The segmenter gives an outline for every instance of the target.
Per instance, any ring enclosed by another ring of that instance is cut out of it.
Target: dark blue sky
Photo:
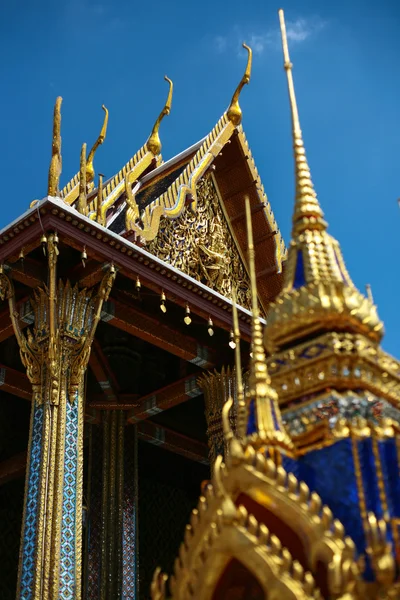
[[[51,121],[55,96],[63,95],[62,120],[63,162],[62,185],[78,170],[80,147],[85,140],[90,147],[98,133],[103,116],[102,103],[111,111],[107,139],[96,155],[96,171],[111,177],[144,143],[163,104],[167,90],[164,73],[173,79],[175,87],[172,111],[160,127],[164,158],[170,158],[208,133],[226,107],[244,69],[246,54],[240,47],[242,40],[254,46],[252,81],[242,92],[243,126],[279,226],[288,242],[294,193],[288,100],[279,36],[277,1],[172,1],[135,2],[131,0],[2,0],[0,10],[1,99],[0,140],[2,195],[1,228],[24,211],[33,199],[45,196],[51,141]],[[334,2],[287,0],[285,8],[302,127],[314,182],[333,235],[339,239],[350,274],[361,291],[369,282],[387,331],[383,347],[396,355],[400,332],[399,303],[400,212],[398,208],[400,160],[400,9],[394,0],[338,0]]]

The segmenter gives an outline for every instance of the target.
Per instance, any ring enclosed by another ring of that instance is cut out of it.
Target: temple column
[[[113,268],[105,275],[96,296],[62,282],[56,282],[56,270],[58,251],[58,239],[56,234],[50,234],[47,241],[48,273],[47,286],[37,289],[31,302],[34,313],[34,328],[23,333],[19,326],[12,281],[0,271],[0,299],[7,297],[14,330],[20,349],[21,358],[33,389],[31,421],[28,448],[28,458],[17,592],[17,597],[23,600],[79,600],[81,595],[82,530],[83,438],[84,377],[94,336],[99,321],[103,303],[108,297],[115,275]]]
[[[126,418],[123,410],[104,411],[101,426],[92,425],[92,444],[90,472],[90,504],[88,511],[89,534],[88,539],[87,600],[117,598],[133,600],[138,597],[138,560],[137,529],[138,494],[137,443],[136,427],[125,427]]]
[[[203,391],[205,400],[205,414],[208,426],[207,430],[210,466],[212,470],[216,458],[219,454],[226,456],[227,449],[225,446],[222,423],[222,409],[226,401],[231,397],[234,401],[229,417],[232,430],[236,432],[237,411],[238,399],[235,369],[228,368],[223,367],[220,373],[216,372],[204,374],[198,379],[198,383]]]

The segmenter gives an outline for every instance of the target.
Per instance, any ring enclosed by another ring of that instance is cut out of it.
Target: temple
[[[109,114],[105,106],[102,128],[89,152],[83,143],[79,170],[62,189],[61,97],[55,103],[47,195],[0,232],[0,388],[0,541],[0,597],[4,600],[184,599],[275,600],[400,598],[400,363],[379,348],[384,330],[371,294],[359,293],[347,272],[339,243],[331,236],[312,182],[301,132],[283,13],[279,13],[291,111],[296,185],[291,243],[286,248],[265,193],[241,124],[240,93],[251,77],[252,51],[244,44],[249,60],[226,111],[206,137],[167,162],[161,156],[162,121],[172,110],[173,82],[166,77],[168,96],[147,140],[118,173],[106,181],[95,173],[95,154],[105,141]]]

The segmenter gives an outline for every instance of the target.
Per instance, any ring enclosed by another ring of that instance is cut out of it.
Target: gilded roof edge
[[[158,232],[161,217],[172,219],[179,217],[185,208],[186,198],[190,198],[192,209],[196,210],[197,198],[196,185],[229,140],[236,131],[252,177],[256,183],[257,191],[261,201],[264,205],[264,214],[271,231],[279,232],[274,238],[276,261],[280,271],[282,267],[282,262],[286,259],[287,251],[282,235],[278,227],[247,141],[242,126],[235,127],[225,113],[206,137],[184,170],[162,195],[147,206],[142,217],[143,229],[131,222],[126,222],[126,229],[135,231],[137,235],[148,242],[153,240]]]

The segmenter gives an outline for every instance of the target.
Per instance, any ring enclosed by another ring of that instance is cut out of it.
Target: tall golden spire
[[[267,325],[265,332],[265,343],[270,352],[304,337],[322,331],[338,331],[360,333],[368,336],[371,340],[379,341],[383,333],[383,325],[377,314],[376,308],[370,298],[363,296],[355,287],[346,269],[339,243],[327,231],[327,226],[311,179],[310,170],[306,157],[300,124],[292,74],[292,65],[290,60],[283,11],[279,10],[279,15],[281,28],[284,63],[287,79],[291,112],[295,170],[296,193],[293,220],[292,238],[285,270],[283,291],[269,308]]]
[[[157,119],[153,127],[152,132],[147,142],[147,147],[156,157],[160,152],[162,147],[159,135],[159,129],[161,122],[166,115],[167,117],[170,113],[172,102],[173,88],[173,84],[171,80],[166,76],[164,78],[169,84],[169,90],[167,100],[165,104],[163,109]]]
[[[247,403],[250,421],[248,429],[254,428],[255,432],[249,436],[249,441],[258,446],[278,446],[290,451],[293,447],[293,443],[285,430],[278,404],[278,397],[276,392],[271,386],[271,381],[267,370],[266,357],[263,344],[263,335],[258,306],[254,248],[250,204],[249,197],[245,196],[246,210],[249,271],[251,286],[252,310],[252,335],[250,368],[247,397]]]
[[[232,97],[231,102],[226,114],[229,120],[236,126],[240,125],[242,118],[242,111],[239,104],[239,98],[241,91],[244,86],[250,82],[252,62],[252,51],[250,47],[243,42],[243,46],[248,52],[248,57],[246,69],[244,74]]]
[[[105,113],[103,125],[99,135],[88,155],[86,163],[86,184],[90,184],[94,179],[95,174],[93,160],[94,162],[94,156],[97,149],[100,145],[102,145],[106,137],[107,128],[108,124],[108,118],[109,114],[107,108],[103,104],[102,107]]]
[[[307,229],[326,230],[327,224],[324,220],[324,216],[316,195],[311,178],[310,169],[307,161],[300,124],[292,74],[292,64],[290,60],[284,16],[283,10],[279,10],[279,16],[281,29],[284,60],[284,68],[286,72],[291,111],[293,143],[295,166],[296,190],[296,198],[293,219],[293,226],[292,237],[294,238]]]
[[[57,196],[59,192],[59,180],[62,168],[61,145],[61,107],[62,99],[61,97],[57,97],[54,109],[53,124],[52,156],[49,169],[48,182],[48,196]]]

